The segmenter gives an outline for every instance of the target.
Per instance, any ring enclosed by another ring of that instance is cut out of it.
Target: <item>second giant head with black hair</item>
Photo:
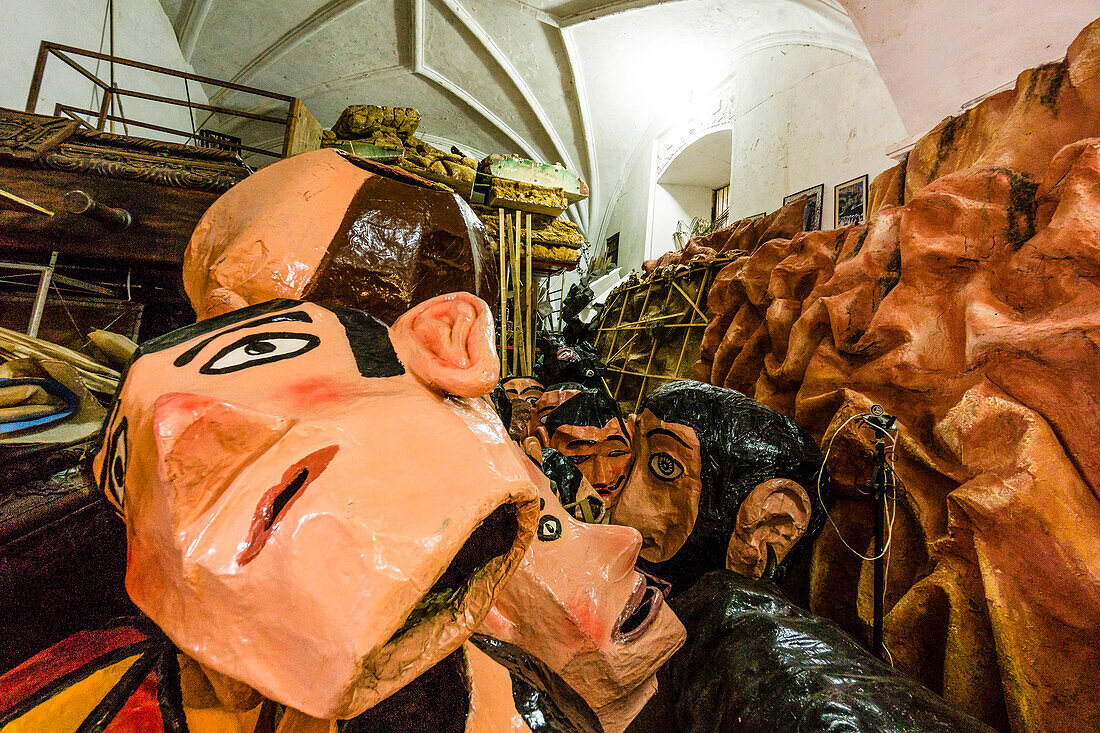
[[[754,578],[796,556],[809,546],[825,521],[822,499],[828,493],[828,478],[824,475],[819,493],[817,477],[823,458],[813,438],[780,413],[736,391],[693,381],[680,381],[663,385],[644,398],[631,422],[635,460],[613,518],[615,523],[633,526],[643,534],[642,558],[651,570],[672,582],[676,591],[685,589],[704,573],[723,566]]]

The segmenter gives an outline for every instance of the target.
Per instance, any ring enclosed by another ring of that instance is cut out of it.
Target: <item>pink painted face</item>
[[[572,518],[554,495],[545,477],[530,463],[531,476],[539,488],[541,509],[537,535],[479,631],[489,636],[512,643],[541,660],[562,677],[595,711],[607,733],[620,733],[656,691],[656,672],[684,642],[687,633],[664,600],[661,588],[634,569],[641,545],[641,536],[629,527],[580,523]]]
[[[520,561],[537,525],[538,493],[527,467],[482,396],[496,384],[496,360],[487,305],[461,292],[429,300],[403,315],[391,329],[357,311],[325,308],[295,301],[275,301],[198,323],[144,345],[126,378],[95,467],[100,483],[124,511],[128,538],[127,589],[132,599],[181,649],[204,665],[296,710],[324,719],[352,717],[385,698],[458,647],[487,614],[500,584]]]

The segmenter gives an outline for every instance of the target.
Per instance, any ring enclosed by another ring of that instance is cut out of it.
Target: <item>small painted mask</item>
[[[607,511],[613,511],[623,488],[632,457],[627,429],[614,402],[600,390],[586,389],[565,401],[551,413],[537,431],[545,447],[553,448],[571,460],[599,494]]]

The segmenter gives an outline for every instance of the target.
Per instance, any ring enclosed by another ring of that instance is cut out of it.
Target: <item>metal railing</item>
[[[103,131],[109,121],[174,135],[198,142],[198,134],[202,129],[186,131],[128,117],[121,108],[121,98],[128,97],[209,112],[210,116],[217,114],[276,124],[284,128],[283,147],[281,151],[267,150],[233,142],[234,147],[242,151],[279,158],[286,157],[292,139],[291,132],[298,100],[293,97],[200,75],[112,55],[78,48],[42,40],[28,96],[26,112],[35,113],[48,59],[53,56],[97,86],[102,94],[98,111],[58,102],[55,106],[54,114],[68,116],[87,128]],[[274,113],[263,113],[198,102],[187,99],[180,99],[122,87],[112,82],[114,64],[253,95],[285,103],[287,108],[284,115],[278,116]],[[106,81],[77,61],[78,57],[110,63],[112,81]],[[95,118],[95,126],[81,115]],[[117,101],[119,114],[113,113]]]

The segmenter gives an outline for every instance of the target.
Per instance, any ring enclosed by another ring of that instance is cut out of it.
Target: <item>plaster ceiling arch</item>
[[[837,44],[860,41],[835,0],[401,0],[161,0],[185,55],[198,72],[299,97],[324,125],[331,125],[345,105],[367,103],[417,107],[422,112],[421,134],[479,151],[520,153],[543,161],[564,163],[589,181],[590,199],[566,211],[592,242],[598,240],[608,192],[620,185],[632,152],[667,118],[658,107],[682,88],[700,86],[661,72],[661,65],[690,75],[693,62],[699,61],[719,78],[727,77],[739,49],[777,33],[842,35]],[[251,142],[274,139],[273,131],[247,122],[231,131]]]
[[[732,138],[730,125],[723,125],[718,128],[705,131],[680,148],[669,163],[660,174],[657,182],[662,185],[684,185],[701,186],[713,189],[729,184]]]
[[[784,46],[810,46],[839,52],[873,66],[868,50],[854,33],[834,30],[792,29],[758,35],[728,51],[722,59],[722,67],[732,71],[700,98],[711,103],[719,98],[723,89],[730,87],[736,76],[737,63],[754,53]],[[597,215],[598,228],[591,241],[603,241],[612,210],[616,204],[631,171],[636,171],[639,158],[644,155],[652,157],[654,178],[664,171],[658,164],[658,146],[663,139],[667,139],[677,125],[666,116],[654,116],[648,128],[637,137],[637,142],[629,156],[623,163],[607,196],[599,201],[602,208]],[[680,127],[690,128],[695,121],[703,125],[696,133],[700,135],[719,129],[732,129],[736,120],[723,121],[716,123],[712,120],[693,120],[689,116],[678,121]],[[670,158],[689,145],[695,138],[674,140],[672,149],[663,153]]]

